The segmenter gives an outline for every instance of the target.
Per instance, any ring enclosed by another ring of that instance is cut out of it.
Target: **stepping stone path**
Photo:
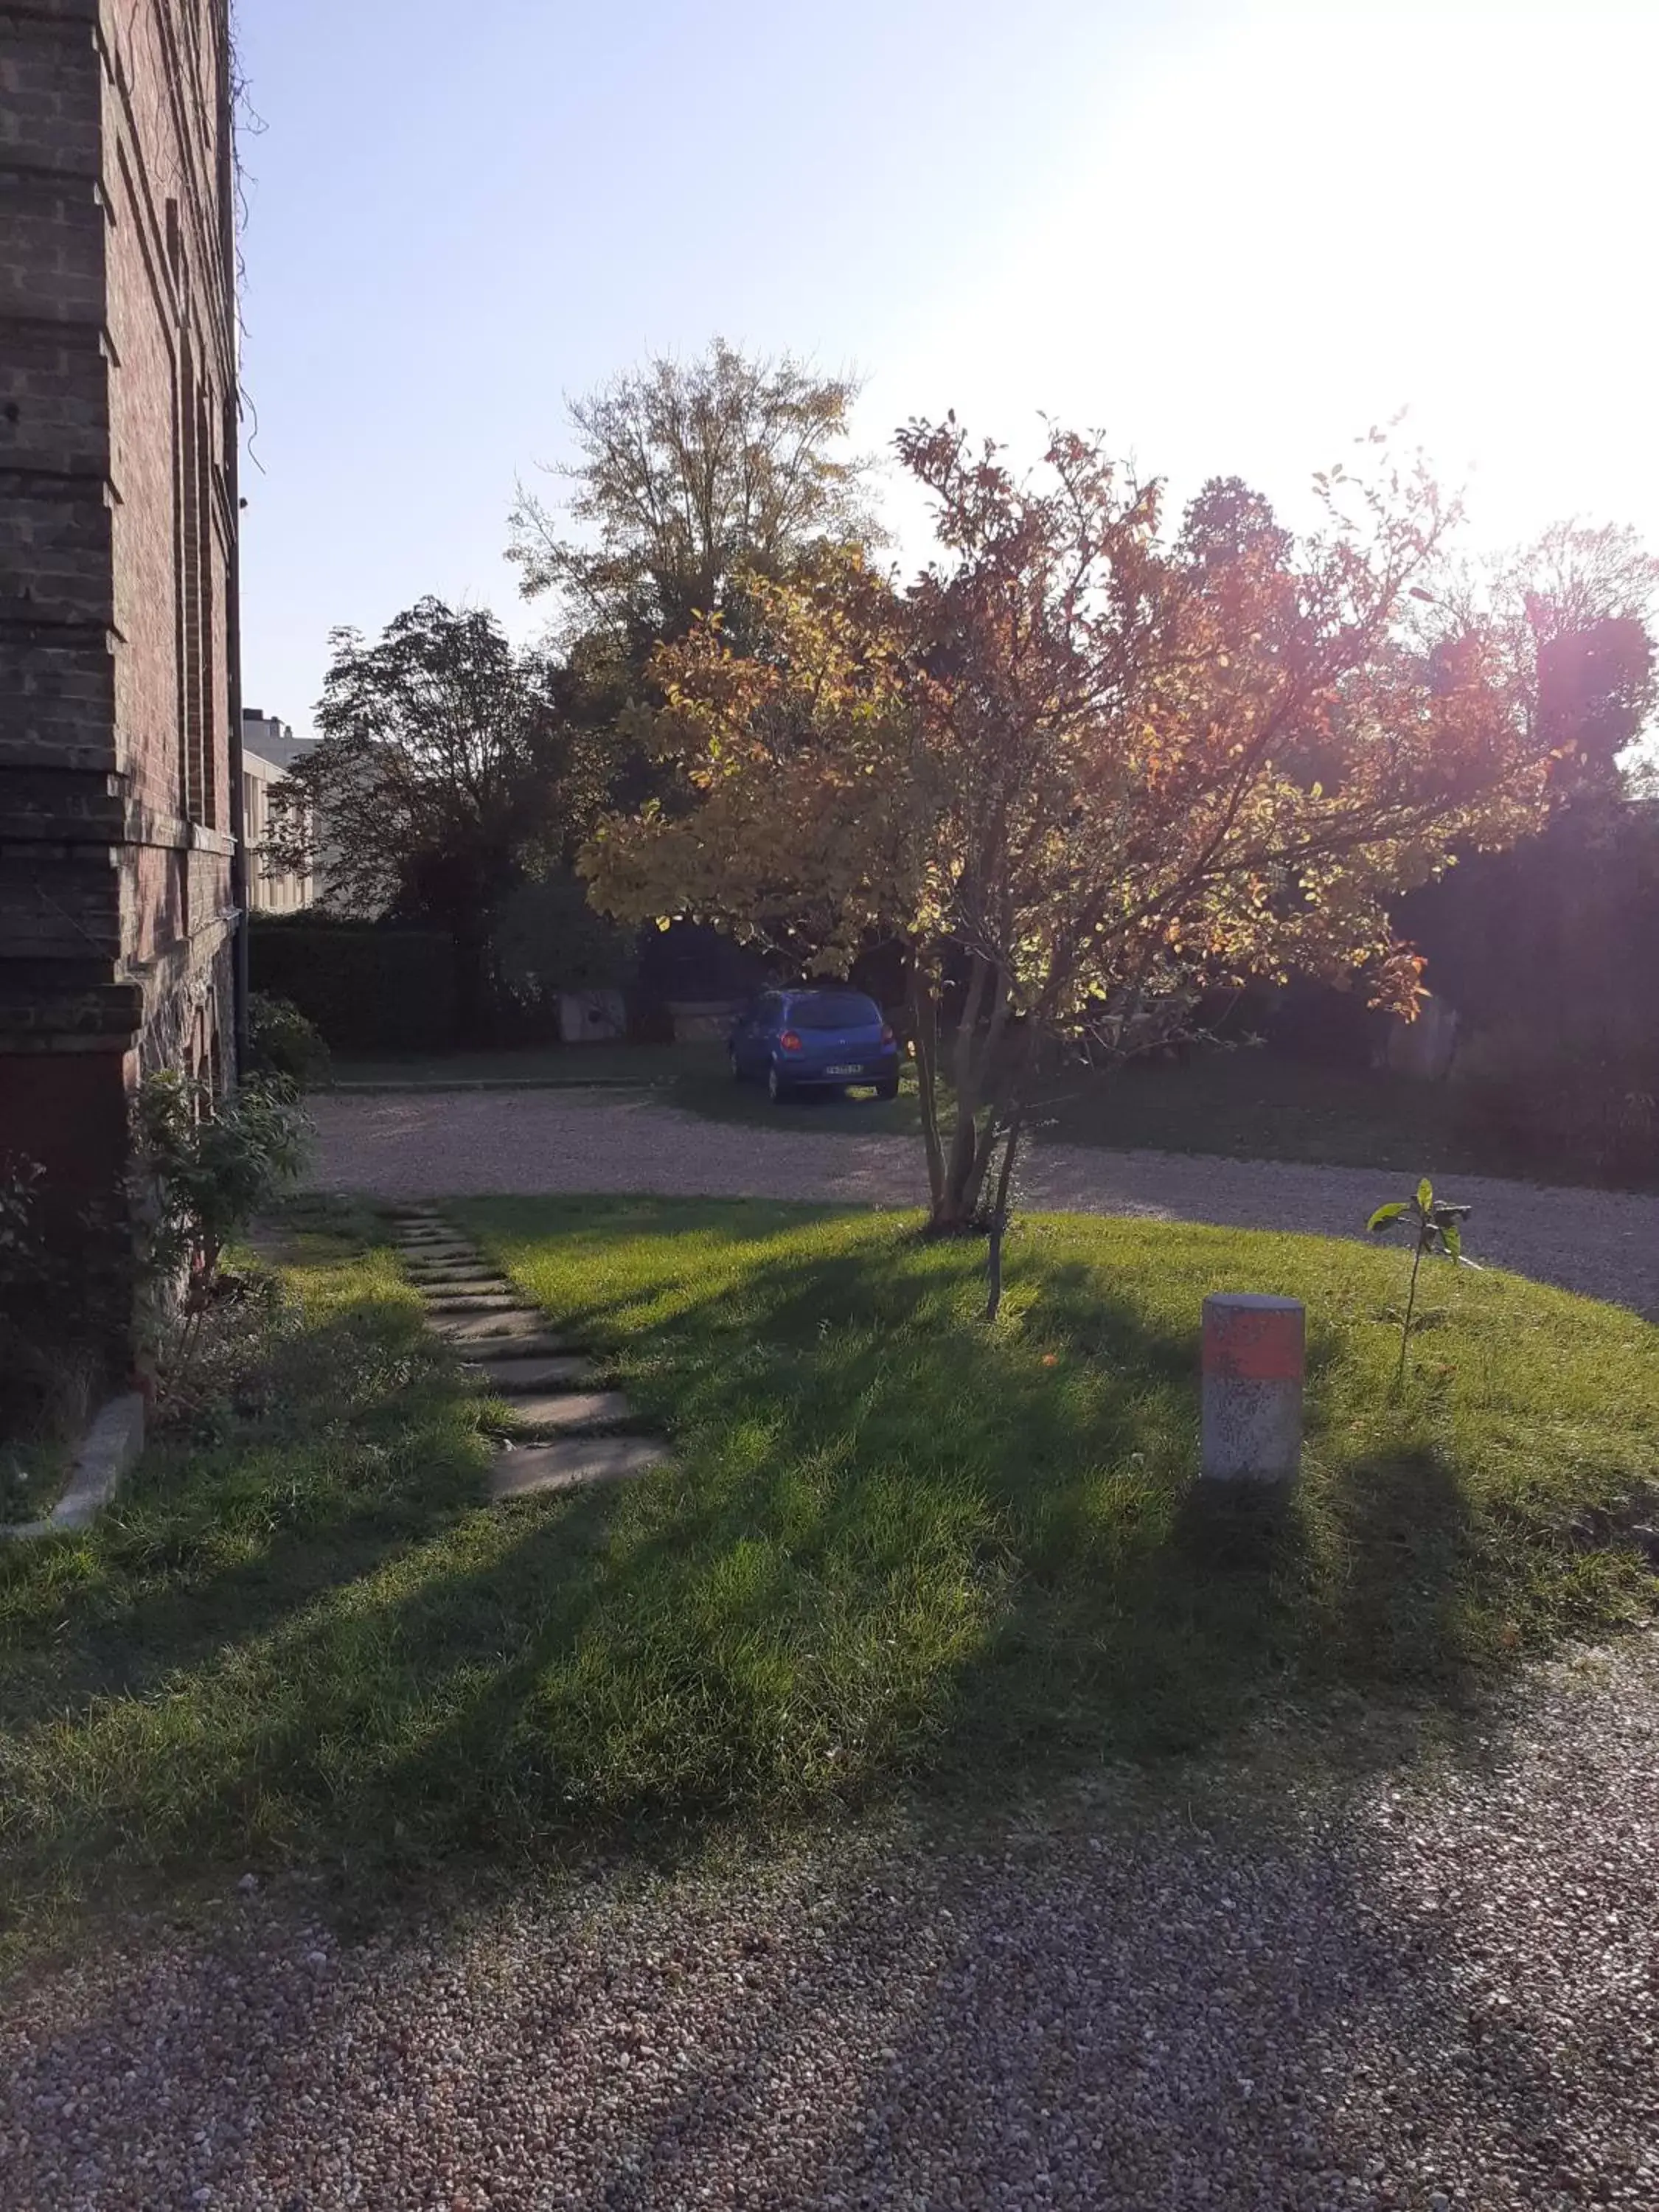
[[[410,1208],[394,1214],[394,1242],[409,1274],[423,1292],[429,1329],[456,1351],[478,1392],[502,1403],[505,1415],[488,1424],[501,1438],[489,1478],[494,1500],[629,1479],[663,1464],[668,1454],[659,1439],[625,1432],[634,1417],[622,1393],[592,1388],[596,1375],[592,1362],[550,1330],[539,1310],[525,1304],[501,1277],[489,1270],[481,1254],[433,1212]]]

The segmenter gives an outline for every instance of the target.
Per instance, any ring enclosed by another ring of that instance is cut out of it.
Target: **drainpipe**
[[[230,830],[234,842],[230,867],[231,894],[236,917],[233,941],[233,1025],[234,1076],[240,1084],[249,1067],[249,876],[246,836],[240,611],[240,532],[243,503],[240,495],[240,306],[237,294],[235,103],[228,7],[222,21],[220,64],[222,95],[219,173],[221,246],[231,322],[230,338],[237,405],[226,410],[236,433],[227,440],[226,466],[231,527],[227,568],[227,653],[229,714]]]
[[[230,868],[231,895],[236,915],[233,941],[233,1020],[234,1074],[239,1084],[247,1073],[249,1062],[249,887],[243,783],[240,617],[240,515],[236,456],[230,454],[228,471],[234,532],[228,566],[227,617],[230,726],[229,762],[231,791],[230,826],[234,843]]]

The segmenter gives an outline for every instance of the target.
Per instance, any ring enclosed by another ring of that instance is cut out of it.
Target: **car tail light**
[[[791,1029],[781,1033],[779,1041],[781,1048],[787,1053],[799,1053],[804,1049],[802,1041],[799,1034]]]
[[[884,1044],[890,1044],[895,1042],[895,1033],[891,1024],[883,1024],[880,1042]]]

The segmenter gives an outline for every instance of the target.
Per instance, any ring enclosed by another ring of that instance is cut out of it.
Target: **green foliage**
[[[520,885],[503,902],[495,933],[495,948],[502,988],[523,1002],[545,1001],[560,993],[623,988],[634,981],[638,965],[634,933],[622,930],[594,910],[580,880],[568,873],[553,872]]]
[[[299,1008],[335,1053],[351,1054],[444,1049],[456,1041],[457,1000],[453,945],[445,932],[325,919],[309,913],[298,916],[255,920],[249,934],[250,971],[256,992],[288,1000]]]
[[[279,1079],[252,1078],[228,1097],[216,1097],[210,1086],[176,1070],[163,1070],[145,1078],[134,1101],[135,1168],[143,1231],[144,1272],[159,1321],[177,1303],[184,1323],[174,1353],[178,1367],[185,1366],[203,1314],[217,1292],[226,1245],[299,1174],[303,1163],[307,1125],[289,1085]]]
[[[513,879],[518,856],[551,832],[557,821],[563,741],[541,685],[539,664],[518,654],[487,611],[453,609],[430,596],[396,616],[374,642],[348,627],[334,630],[324,696],[316,711],[321,739],[273,787],[269,854],[278,866],[324,866],[322,898],[346,913],[419,912],[459,933],[475,915],[481,921]]]
[[[1534,1020],[1506,1022],[1476,1035],[1458,1054],[1449,1089],[1458,1121],[1468,1138],[1498,1146],[1509,1157],[1552,1180],[1652,1182],[1659,1175],[1659,1031],[1621,1024],[1612,1031],[1587,1018],[1585,1007],[1559,1007],[1545,1000]],[[1623,988],[1632,1002],[1652,996],[1651,979],[1638,964]],[[1621,988],[1607,981],[1597,987],[1598,996]]]
[[[1425,1177],[1409,1200],[1386,1203],[1374,1211],[1366,1225],[1371,1233],[1383,1234],[1398,1226],[1408,1230],[1413,1237],[1413,1255],[1407,1304],[1403,1319],[1396,1386],[1403,1381],[1409,1340],[1413,1322],[1419,1272],[1423,1257],[1436,1255],[1469,1267],[1477,1264],[1464,1258],[1462,1249],[1462,1224],[1473,1210],[1469,1206],[1437,1200],[1431,1181]]]
[[[1428,960],[1428,981],[1459,1012],[1463,1038],[1451,1073],[1450,1102],[1469,1140],[1549,1180],[1652,1181],[1659,1165],[1659,805],[1630,800],[1601,807],[1579,803],[1558,812],[1541,835],[1507,854],[1468,854],[1442,882],[1412,895],[1400,917]]]
[[[661,356],[568,404],[569,429],[579,459],[562,471],[570,495],[552,509],[520,486],[507,556],[518,564],[526,597],[556,592],[562,602],[562,631],[578,651],[599,641],[635,667],[658,640],[680,635],[696,617],[726,611],[731,581],[739,564],[771,576],[785,574],[817,544],[873,543],[879,534],[864,495],[872,464],[844,453],[857,381],[819,374],[793,356],[750,358],[717,337],[705,354],[687,362]]]
[[[453,609],[431,595],[397,616],[372,643],[350,628],[335,630],[324,696],[316,710],[321,740],[274,786],[267,854],[275,866],[320,870],[320,903],[343,913],[432,921],[453,939],[459,1022],[467,1036],[480,1035],[489,1013],[490,927],[502,899],[528,872],[563,854],[579,829],[587,768],[553,698],[543,656],[517,651],[487,611]]]
[[[327,1084],[331,1066],[329,1048],[315,1024],[289,1000],[261,992],[253,992],[249,1003],[249,1032],[256,1072],[283,1079],[300,1093]]]

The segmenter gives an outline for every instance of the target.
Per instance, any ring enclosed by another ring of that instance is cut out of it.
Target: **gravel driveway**
[[[70,2212],[208,2206],[239,2212],[748,2209],[759,2212],[1100,2207],[1116,2212],[1481,2212],[1659,2204],[1654,1896],[1659,1893],[1658,1656],[1645,1638],[1617,1658],[1558,1669],[1460,1759],[1414,1784],[1367,1784],[1345,1806],[1277,1791],[1268,1826],[1230,1815],[1226,1789],[1197,1779],[1174,1812],[1077,1798],[964,1846],[868,1832],[711,1876],[605,1877],[341,1946],[284,1896],[231,1894],[193,1936],[167,1929],[0,1994],[0,2203]]]
[[[923,1172],[919,1143],[896,1137],[813,1130],[809,1111],[766,1127],[703,1120],[634,1092],[523,1091],[366,1095],[325,1094],[312,1103],[321,1139],[314,1179],[320,1186],[397,1199],[487,1193],[627,1192],[916,1204]],[[1376,1203],[1395,1193],[1403,1178],[1395,1172],[1053,1145],[1035,1149],[1025,1176],[1029,1203],[1042,1207],[1331,1234],[1356,1233]],[[1477,1256],[1583,1293],[1623,1302],[1659,1320],[1659,1197],[1459,1177],[1455,1194],[1474,1206],[1468,1244]]]

